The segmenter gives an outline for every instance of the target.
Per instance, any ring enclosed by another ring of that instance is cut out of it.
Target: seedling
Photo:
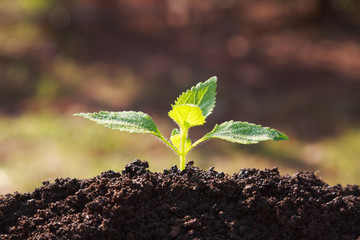
[[[220,124],[216,124],[212,131],[208,133],[193,143],[188,136],[189,128],[203,125],[207,116],[211,114],[215,105],[217,81],[217,77],[213,77],[205,81],[198,84],[180,95],[175,102],[168,114],[169,117],[174,120],[178,127],[173,129],[169,141],[161,134],[153,120],[148,114],[141,112],[129,111],[113,112],[103,111],[92,113],[78,113],[73,115],[83,117],[109,128],[130,133],[147,133],[155,135],[178,154],[180,159],[180,171],[185,169],[186,155],[197,145],[209,139],[217,138],[236,143],[247,144],[252,144],[267,140],[274,140],[276,141],[289,139],[286,135],[276,130],[246,122],[234,121],[228,121]]]

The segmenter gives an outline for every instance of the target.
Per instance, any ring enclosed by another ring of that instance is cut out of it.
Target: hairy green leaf
[[[169,117],[173,119],[180,127],[181,128],[187,129],[191,127],[203,125],[205,122],[205,118],[202,113],[201,109],[198,106],[189,104],[184,104],[186,105],[174,105],[172,110],[168,113]]]
[[[218,138],[232,142],[236,143],[247,144],[252,144],[267,140],[273,140],[277,141],[282,140],[287,140],[288,138],[286,135],[276,130],[246,122],[240,122],[228,121],[214,127],[214,129],[203,137],[204,140],[212,138]]]
[[[204,82],[199,83],[195,86],[180,95],[175,102],[175,106],[187,104],[191,104],[199,106],[202,111],[203,116],[207,117],[212,111],[215,105],[216,96],[217,78],[213,77]]]
[[[142,112],[128,111],[116,112],[100,111],[102,112],[88,113],[83,113],[73,114],[76,116],[80,116],[88,119],[106,127],[113,129],[127,132],[132,133],[150,133],[158,136],[161,135],[157,127],[152,119],[148,114]]]

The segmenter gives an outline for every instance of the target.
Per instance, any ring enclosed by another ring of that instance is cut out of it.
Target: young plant
[[[79,113],[73,115],[83,117],[109,128],[130,133],[147,133],[155,135],[178,154],[180,158],[180,171],[185,169],[186,155],[196,146],[200,143],[208,139],[217,138],[236,143],[247,144],[252,144],[267,140],[288,140],[286,135],[276,130],[246,122],[234,121],[228,121],[220,124],[216,124],[212,131],[208,133],[193,143],[188,136],[189,129],[192,127],[203,125],[207,116],[211,114],[215,105],[217,81],[217,77],[213,77],[205,81],[198,84],[180,95],[172,106],[172,110],[167,115],[174,120],[178,127],[173,129],[169,141],[161,134],[153,120],[148,114],[141,112],[129,111],[113,112],[103,111],[92,113]]]

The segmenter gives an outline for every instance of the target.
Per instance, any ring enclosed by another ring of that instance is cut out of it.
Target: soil
[[[339,185],[329,186],[312,172],[300,172],[292,176],[280,176],[277,168],[261,170],[253,169],[243,169],[231,176],[211,169],[205,171],[193,166],[193,162],[189,162],[184,171],[179,171],[176,166],[161,173],[153,173],[148,170],[148,162],[137,160],[126,166],[122,173],[107,171],[96,177],[84,180],[67,178],[56,179],[51,183],[47,181],[33,192],[21,194],[17,192],[0,197],[0,239],[174,239],[343,239],[360,239],[360,188],[356,185],[343,187]]]

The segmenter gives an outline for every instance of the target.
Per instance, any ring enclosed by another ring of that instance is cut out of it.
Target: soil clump
[[[339,186],[330,186],[321,180],[312,172],[300,172],[292,176],[280,176],[277,168],[261,170],[253,169],[243,169],[231,176],[214,170],[214,168],[205,171],[193,166],[193,162],[189,162],[184,171],[179,171],[176,166],[161,173],[153,173],[148,170],[148,162],[137,160],[126,166],[122,173],[107,171],[96,177],[84,180],[67,178],[56,179],[51,183],[47,181],[33,192],[24,194],[16,193],[0,197],[0,239],[175,239],[315,239],[340,239],[347,240],[360,239],[360,189],[358,185]]]

